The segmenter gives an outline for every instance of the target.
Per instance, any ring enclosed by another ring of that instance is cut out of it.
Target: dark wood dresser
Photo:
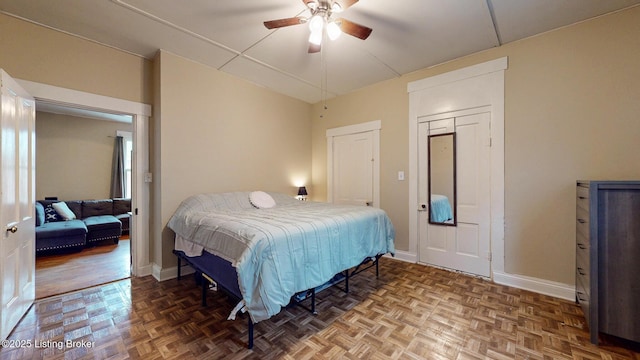
[[[640,343],[640,181],[578,181],[576,195],[576,299],[583,309],[589,327],[591,343],[598,344],[598,334],[602,333]]]

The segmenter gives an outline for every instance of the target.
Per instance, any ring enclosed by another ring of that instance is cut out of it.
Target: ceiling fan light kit
[[[309,18],[298,17],[273,20],[264,22],[266,29],[274,29],[308,22],[310,31],[309,42],[309,53],[319,52],[321,47],[322,40],[325,33],[330,40],[336,40],[343,32],[360,39],[365,40],[371,33],[372,29],[362,25],[340,18],[335,20],[331,18],[332,14],[342,12],[359,1],[357,0],[302,0],[312,14]]]
[[[313,16],[309,22],[309,28],[312,33],[315,32],[320,32],[323,30],[325,21],[324,17],[320,15],[317,14]]]
[[[309,43],[316,45],[321,45],[322,39],[322,31],[312,31],[309,37]]]
[[[327,34],[330,40],[335,40],[340,37],[341,33],[342,35],[342,30],[341,30],[339,25],[335,22],[330,22],[327,26]]]

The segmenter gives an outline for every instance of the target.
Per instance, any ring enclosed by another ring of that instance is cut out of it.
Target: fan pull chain
[[[327,96],[328,92],[327,87],[327,74],[326,51],[326,47],[327,42],[323,41],[324,45],[320,48],[321,62],[321,99],[324,110],[328,109],[327,102]],[[327,37],[324,33],[322,37]],[[324,116],[321,114],[321,118]]]

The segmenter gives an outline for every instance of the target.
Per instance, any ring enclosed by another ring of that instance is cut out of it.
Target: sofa
[[[81,249],[87,246],[92,246],[102,242],[112,241],[117,244],[123,232],[128,232],[131,214],[131,199],[116,198],[114,199],[84,200],[63,201],[53,200],[37,200],[36,205],[36,253],[53,250],[68,249]]]

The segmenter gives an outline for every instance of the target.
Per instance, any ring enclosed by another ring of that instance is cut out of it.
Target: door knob
[[[16,233],[18,231],[18,227],[15,225],[12,226],[6,229],[7,232]]]
[[[372,206],[373,204],[373,202],[369,201],[367,201],[366,204],[366,206]]]

